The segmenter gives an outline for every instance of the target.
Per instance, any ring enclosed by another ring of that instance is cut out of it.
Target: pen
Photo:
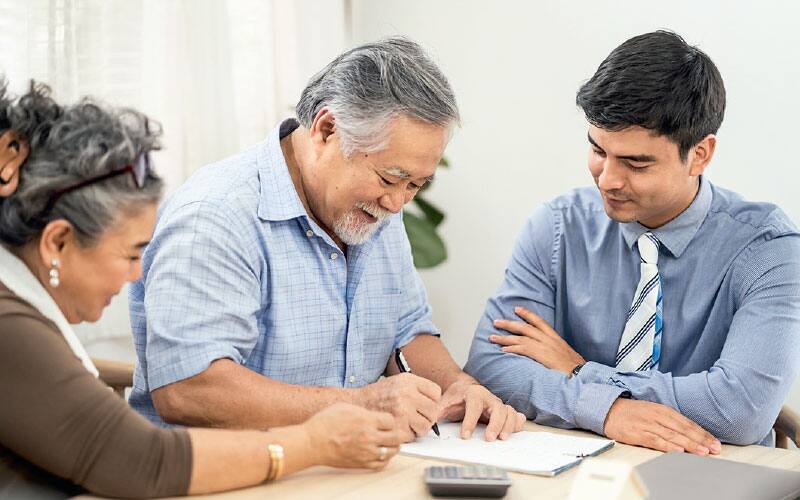
[[[398,347],[395,351],[395,358],[396,364],[398,368],[401,373],[411,373],[411,370],[401,350]],[[440,432],[437,423],[433,423],[432,429],[434,433],[438,436],[440,436]]]

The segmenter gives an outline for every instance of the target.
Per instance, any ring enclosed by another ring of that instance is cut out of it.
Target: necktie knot
[[[643,261],[648,264],[657,264],[659,243],[655,236],[650,232],[646,232],[639,237],[638,242],[639,253]]]

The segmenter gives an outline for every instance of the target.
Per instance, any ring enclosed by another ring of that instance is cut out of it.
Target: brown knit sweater
[[[145,497],[187,494],[191,473],[191,443],[186,430],[169,430],[155,427],[134,411],[120,398],[89,373],[73,353],[54,324],[0,283],[0,498],[46,497],[61,498],[79,493],[84,489],[100,495],[122,497]]]

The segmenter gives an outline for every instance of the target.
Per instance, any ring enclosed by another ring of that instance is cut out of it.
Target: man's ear
[[[689,174],[692,176],[699,176],[704,173],[714,155],[716,144],[716,136],[713,134],[709,134],[693,147],[689,155],[690,169]]]
[[[69,247],[76,244],[75,231],[72,225],[66,220],[60,219],[49,222],[45,227],[41,234],[38,245],[39,253],[42,263],[45,267],[50,267],[53,259],[63,260],[63,256],[64,252],[69,250]]]
[[[317,146],[323,146],[328,143],[333,135],[336,131],[335,118],[332,112],[327,108],[323,107],[316,115],[311,125],[309,132],[313,143]]]

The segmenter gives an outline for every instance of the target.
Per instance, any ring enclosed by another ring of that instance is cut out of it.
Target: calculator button
[[[431,467],[430,470],[430,476],[434,478],[441,478],[443,474],[442,475],[442,471],[441,467]]]
[[[460,477],[463,479],[473,479],[477,477],[475,471],[475,467],[470,466],[468,467],[462,467],[460,471]]]
[[[458,478],[458,471],[456,467],[454,466],[446,466],[445,469],[445,476],[448,478]]]

